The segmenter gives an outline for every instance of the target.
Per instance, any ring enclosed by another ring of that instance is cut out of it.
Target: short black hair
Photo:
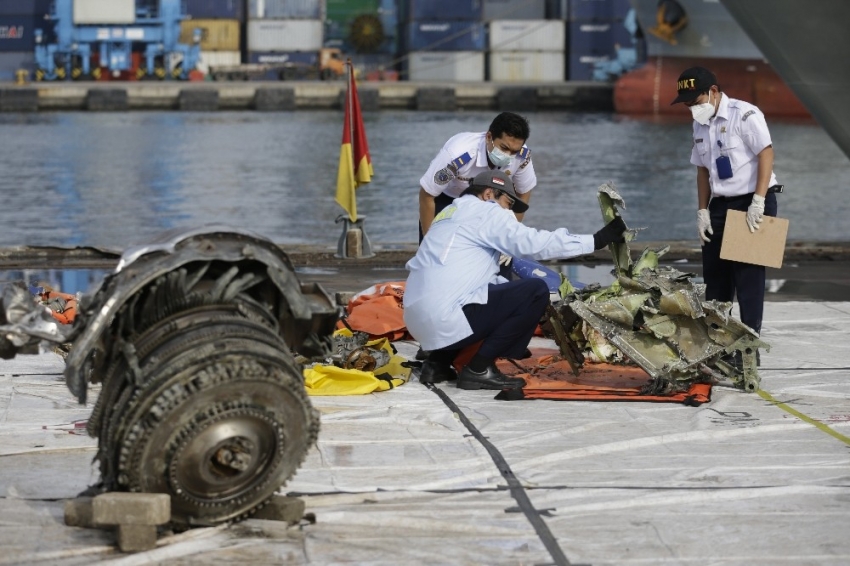
[[[460,196],[470,195],[479,196],[490,187],[483,186],[479,185],[474,185],[470,183],[470,186],[463,191]]]
[[[522,116],[512,112],[502,112],[496,116],[489,126],[489,131],[494,139],[500,138],[504,134],[514,138],[520,139],[524,142],[528,140],[530,133],[529,125],[526,119]]]

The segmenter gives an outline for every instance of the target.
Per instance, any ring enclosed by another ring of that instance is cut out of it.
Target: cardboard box
[[[789,223],[788,219],[764,216],[758,230],[751,234],[746,221],[746,212],[734,210],[728,210],[720,254],[721,259],[729,260],[775,268],[781,268]]]

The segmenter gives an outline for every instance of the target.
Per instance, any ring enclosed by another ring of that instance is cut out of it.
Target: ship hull
[[[645,36],[647,56],[646,64],[620,77],[614,86],[614,107],[618,113],[659,115],[684,113],[681,106],[669,106],[676,94],[676,85],[679,74],[691,66],[702,66],[712,70],[718,78],[720,88],[730,97],[741,99],[756,105],[769,117],[810,117],[811,113],[771,65],[766,62],[759,48],[721,3],[716,1],[694,0],[677,0],[687,14],[687,25],[675,33],[674,42],[665,41],[652,31],[658,26],[657,16],[658,0],[630,0]]]
[[[709,58],[701,57],[652,57],[645,65],[622,76],[616,83],[614,89],[614,107],[617,112],[625,114],[682,115],[687,113],[681,105],[670,105],[676,95],[676,84],[681,71],[693,66],[703,66],[713,71],[718,78],[719,88],[730,97],[744,100],[757,106],[768,117],[806,118],[812,116],[800,100],[771,66],[761,60]]]
[[[726,8],[770,61],[789,86],[803,102],[818,122],[844,152],[850,158],[850,106],[844,102],[850,89],[850,67],[847,62],[847,56],[850,52],[850,35],[846,32],[850,17],[850,0],[821,0],[807,3],[796,0],[750,0],[746,2],[723,0]]]

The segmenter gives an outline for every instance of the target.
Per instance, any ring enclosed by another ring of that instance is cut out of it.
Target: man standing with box
[[[751,233],[758,229],[764,215],[777,216],[777,193],[782,192],[782,185],[778,185],[773,171],[774,153],[770,136],[763,113],[755,106],[743,101],[730,98],[720,90],[716,76],[704,67],[692,67],[680,75],[677,85],[678,95],[672,104],[683,102],[693,114],[693,146],[690,162],[697,166],[698,214],[698,231],[702,244],[703,274],[706,285],[706,299],[730,302],[737,296],[742,321],[757,333],[761,332],[765,286],[765,266],[720,259],[724,228],[728,210],[745,211],[747,224]]]

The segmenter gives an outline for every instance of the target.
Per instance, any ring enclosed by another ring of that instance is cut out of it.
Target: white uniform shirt
[[[721,93],[721,101],[715,115],[706,126],[694,121],[693,125],[694,143],[690,160],[693,165],[705,167],[709,170],[711,195],[728,197],[744,195],[755,192],[758,174],[758,154],[772,143],[764,116],[756,106],[740,100],[732,99]],[[719,179],[716,160],[720,155],[727,155],[730,159],[733,176],[727,179]],[[772,171],[768,187],[778,184]]]
[[[486,202],[473,195],[466,195],[456,200],[437,215],[414,257],[405,265],[409,272],[403,300],[405,325],[424,350],[433,350],[449,346],[472,334],[472,330],[461,308],[467,304],[487,304],[489,283],[498,283],[498,259],[501,252],[512,256],[538,259],[567,258],[594,252],[593,235],[573,235],[563,228],[551,232],[529,228],[518,221],[511,210],[502,208],[497,202]]]
[[[435,197],[443,193],[455,198],[468,188],[471,180],[479,173],[490,170],[487,158],[486,133],[464,132],[456,135],[449,139],[431,163],[427,171],[420,180],[420,186]],[[530,150],[524,145],[505,168],[498,168],[511,178],[518,194],[524,194],[535,188],[537,180],[531,160]]]

